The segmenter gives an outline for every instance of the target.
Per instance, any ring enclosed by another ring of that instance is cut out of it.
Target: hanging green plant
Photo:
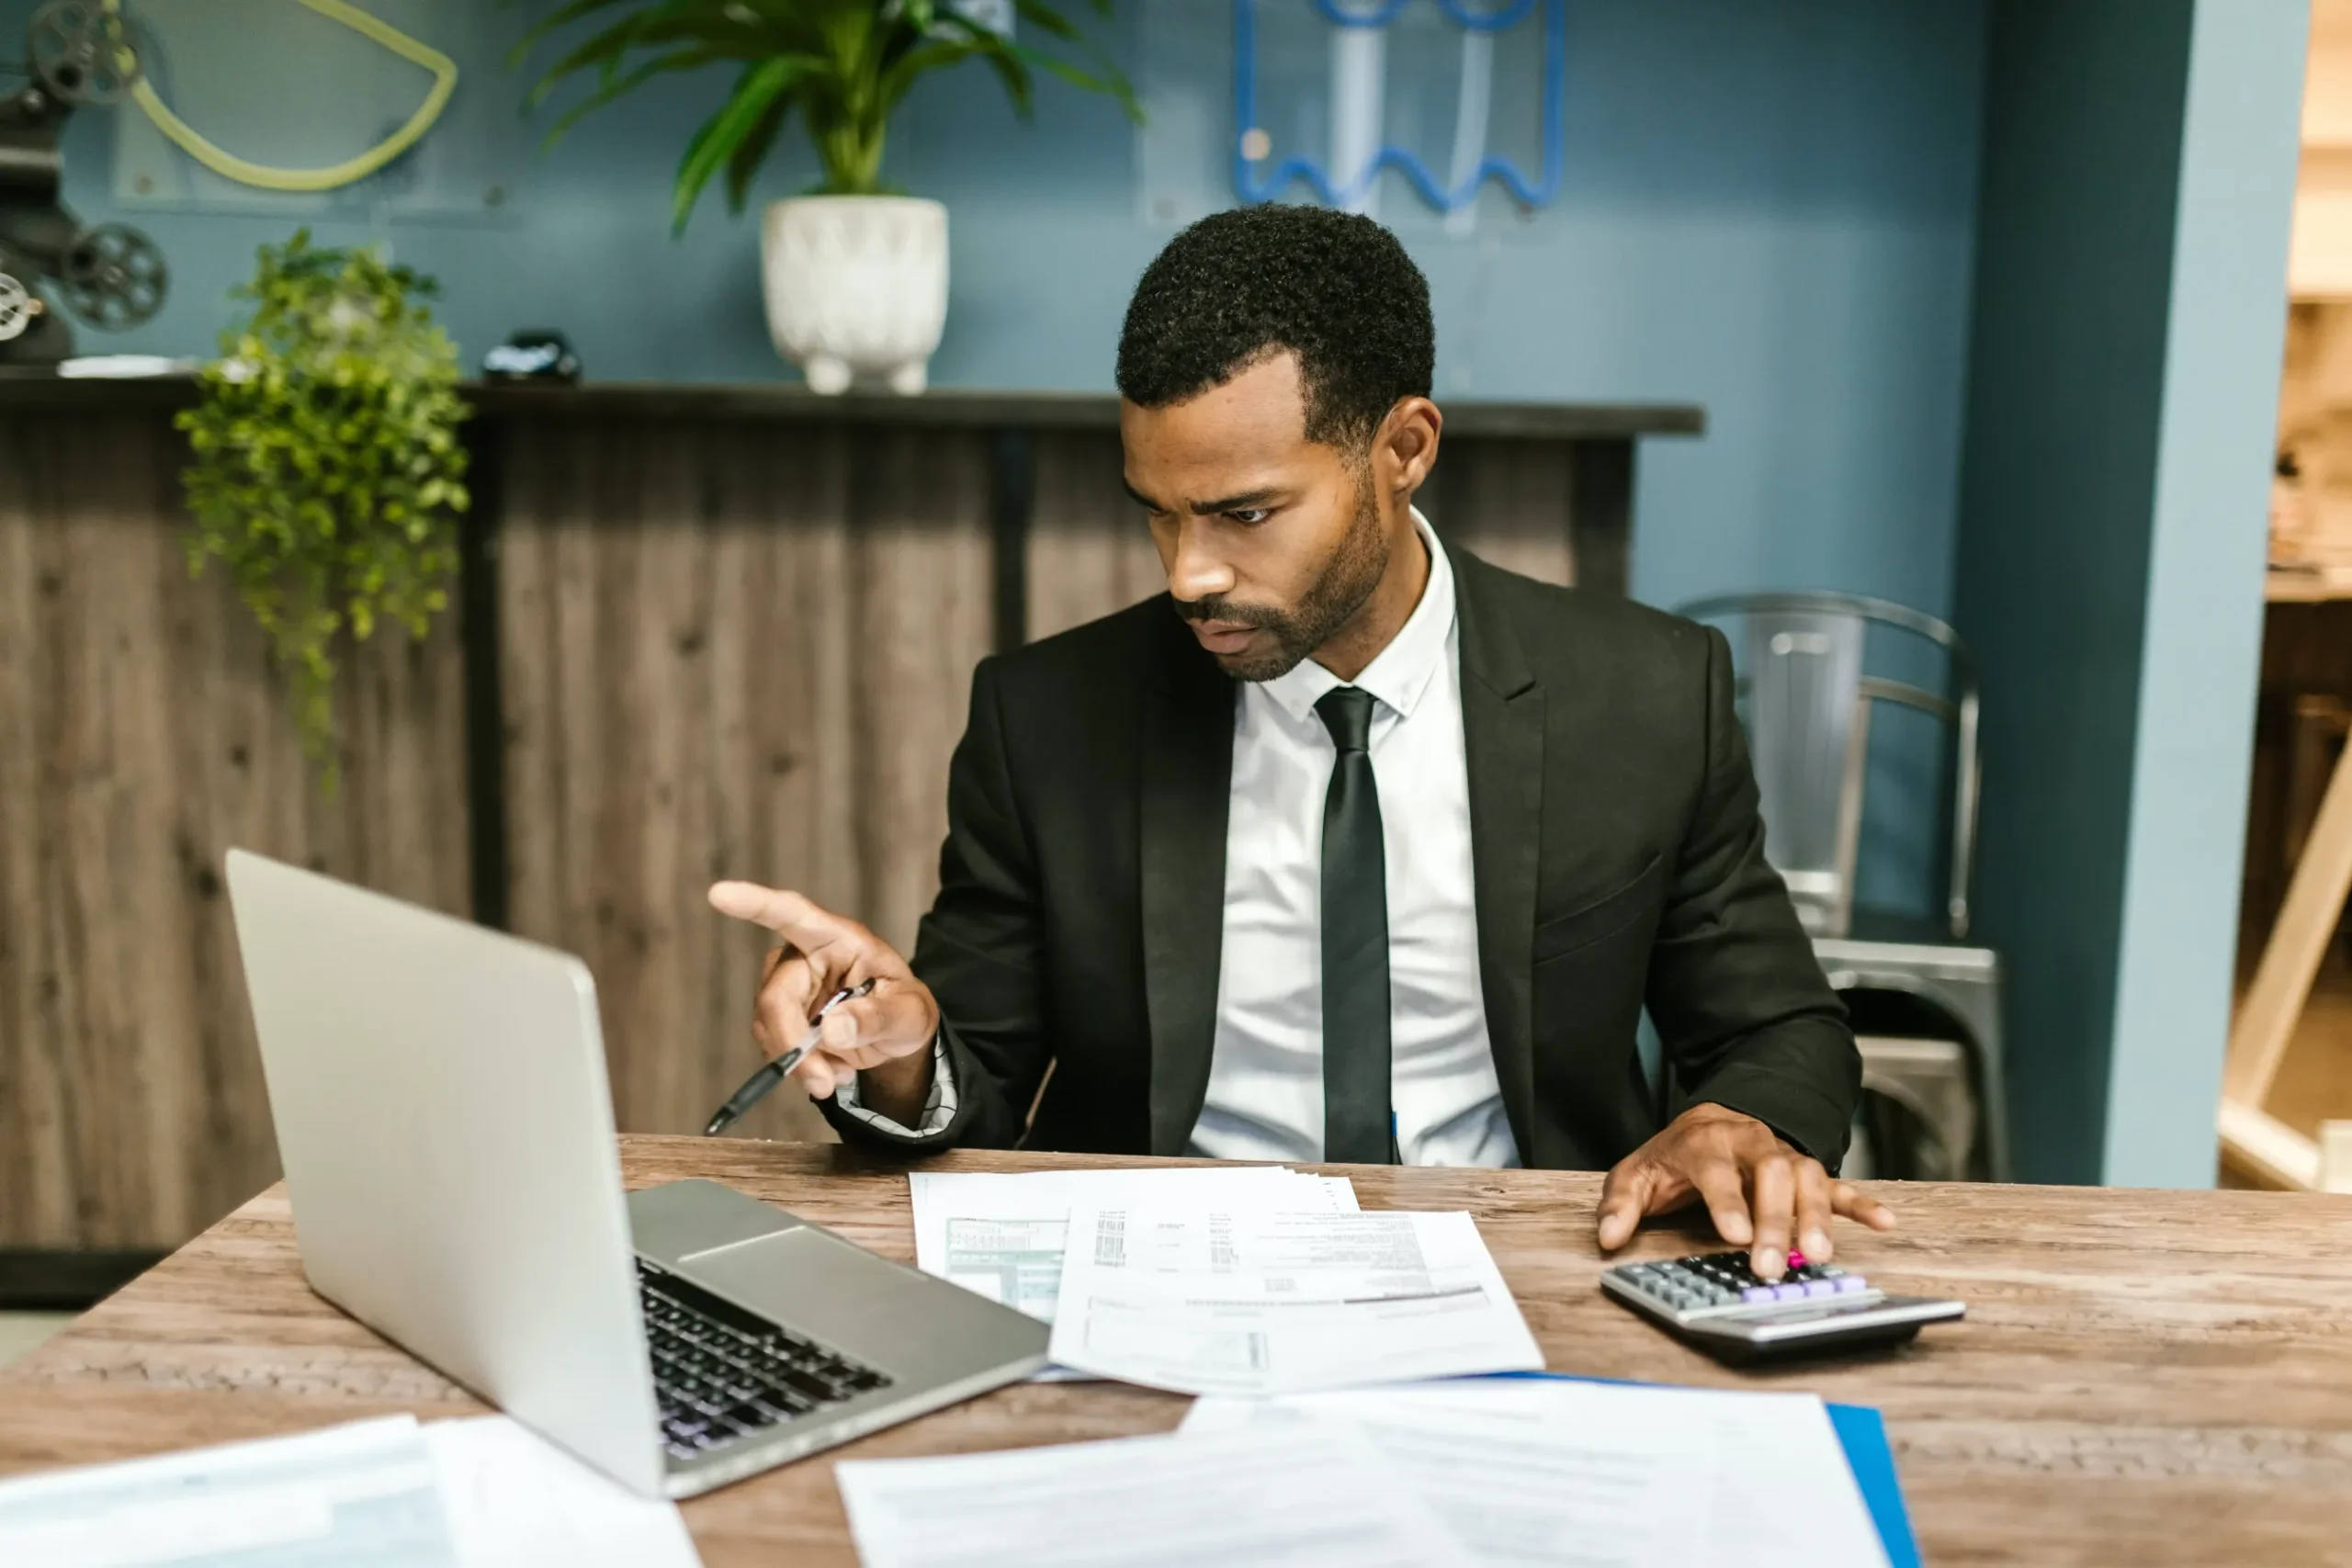
[[[285,676],[301,746],[327,794],[340,784],[334,699],[340,634],[365,640],[388,617],[421,639],[446,603],[459,558],[456,515],[468,506],[457,349],[424,304],[438,292],[435,280],[388,262],[376,248],[317,249],[304,229],[281,246],[261,246],[255,276],[231,294],[254,305],[250,318],[221,336],[222,356],[198,372],[197,405],[177,416],[195,459],[182,475],[193,521],[188,547],[194,571],[215,557],[226,562]]]

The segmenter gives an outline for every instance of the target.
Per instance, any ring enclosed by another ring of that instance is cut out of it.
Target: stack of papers
[[[1470,1375],[1542,1369],[1542,1355],[1468,1213],[1360,1212],[1348,1182],[1271,1168],[1194,1168],[1004,1175],[918,1173],[911,1178],[920,1267],[1052,1324],[1052,1356],[1062,1375],[1093,1374],[1201,1395],[1177,1435],[974,1456],[840,1464],[837,1472],[852,1528],[867,1568],[961,1568],[1018,1560],[1027,1568],[1082,1563],[1462,1564],[1467,1567],[1681,1568],[1693,1562],[1812,1568],[1888,1568],[1887,1551],[1827,1409],[1816,1397]]]
[[[1190,1393],[1266,1393],[1542,1367],[1541,1354],[1466,1213],[1360,1213],[1351,1182],[1273,1167],[1193,1167],[1015,1174],[916,1173],[910,1177],[919,1268],[1054,1325],[1052,1377],[1096,1375]]]
[[[1091,1207],[1073,1213],[1051,1349],[1058,1363],[1103,1376],[1188,1393],[1263,1394],[1544,1367],[1543,1356],[1471,1220],[1464,1213],[1300,1213],[1219,1209],[1199,1212]]]
[[[1479,1564],[1574,1563],[1585,1568],[1714,1562],[1798,1568],[1885,1568],[1879,1536],[1823,1403],[1813,1394],[1734,1392],[1618,1383],[1518,1379],[1465,1381],[1258,1400],[1200,1398],[1180,1428],[1187,1436],[1283,1428],[1305,1434],[1336,1424],[1367,1438]]]
[[[696,1568],[699,1560],[673,1505],[632,1495],[501,1416],[422,1426],[404,1416],[340,1426],[298,1436],[236,1444],[0,1483],[0,1563],[62,1568],[168,1568],[178,1563],[220,1568]]]
[[[967,1457],[842,1463],[837,1471],[851,1526],[866,1568],[959,1568],[1017,1561],[1032,1568],[1062,1564],[1280,1563],[1285,1568],[1413,1563],[1491,1568],[1685,1568],[1693,1562],[1811,1568],[1886,1568],[1887,1558],[1823,1405],[1811,1395],[1732,1393],[1541,1380],[1477,1380],[1259,1400],[1201,1398],[1177,1435]]]

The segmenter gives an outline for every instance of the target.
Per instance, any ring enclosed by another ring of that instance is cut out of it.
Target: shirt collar
[[[1399,716],[1408,718],[1439,668],[1453,634],[1456,616],[1455,588],[1450,562],[1426,517],[1415,506],[1410,514],[1429,556],[1430,572],[1422,595],[1403,626],[1353,682]],[[1295,719],[1305,721],[1323,694],[1346,683],[1310,657],[1280,677],[1261,683],[1262,690]]]

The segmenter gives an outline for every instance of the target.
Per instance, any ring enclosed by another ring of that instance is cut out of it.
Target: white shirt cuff
[[[933,1137],[944,1132],[956,1114],[959,1104],[943,1034],[934,1037],[933,1051],[934,1072],[920,1126],[910,1128],[860,1103],[857,1075],[854,1075],[836,1089],[834,1097],[837,1107],[885,1134],[909,1138]]]

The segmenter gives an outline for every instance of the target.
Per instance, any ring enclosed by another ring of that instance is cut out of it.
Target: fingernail
[[[1806,1231],[1801,1241],[1801,1248],[1809,1258],[1818,1260],[1827,1259],[1832,1250],[1832,1244],[1827,1235],[1819,1229]]]
[[[1755,1271],[1759,1277],[1777,1278],[1785,1270],[1785,1260],[1780,1249],[1768,1247],[1759,1251],[1756,1256],[1754,1266]]]

